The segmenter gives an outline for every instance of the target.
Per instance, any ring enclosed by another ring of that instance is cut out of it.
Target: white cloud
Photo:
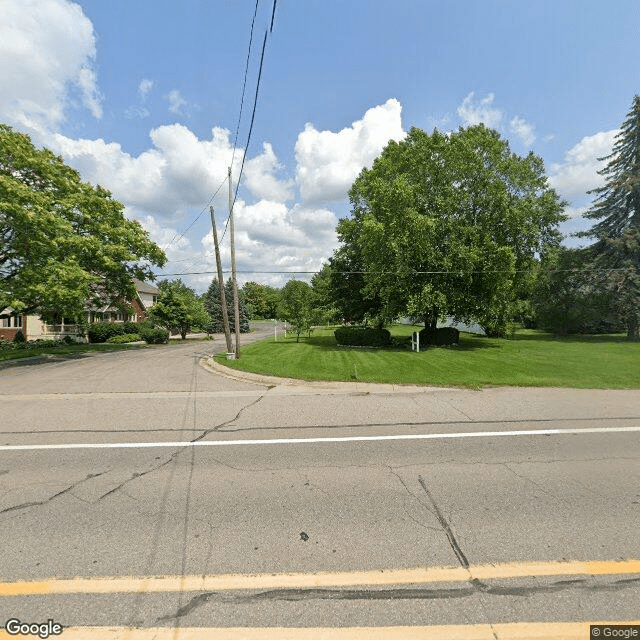
[[[534,126],[519,116],[514,116],[509,123],[509,130],[513,133],[527,146],[531,146],[535,140]]]
[[[311,276],[310,272],[319,270],[326,259],[337,245],[337,236],[335,230],[337,218],[333,212],[322,208],[311,208],[300,205],[289,207],[282,203],[265,200],[250,205],[239,199],[234,207],[236,256],[239,274],[239,281],[258,280],[280,286],[290,277],[286,273],[298,273],[298,277],[308,280]],[[211,233],[202,237],[203,256],[200,270],[215,271],[215,257]],[[230,250],[227,242],[223,242],[221,249],[223,266],[227,269],[230,262]],[[200,287],[206,287],[214,275],[207,275],[198,282]],[[267,274],[258,272],[287,272]]]
[[[603,168],[604,164],[597,159],[610,154],[617,134],[620,130],[610,130],[585,137],[565,154],[563,162],[551,164],[549,182],[563,197],[573,201],[580,201],[587,198],[587,191],[602,186],[604,182],[602,176],[598,175],[597,171]]]
[[[401,103],[395,99],[390,99],[384,104],[367,110],[362,119],[338,132],[316,130],[309,122],[298,136],[295,148],[297,164],[296,179],[303,201],[310,204],[321,204],[344,199],[353,182],[363,168],[369,166],[390,140],[400,140],[406,136],[401,124]]]
[[[263,143],[263,153],[245,162],[244,173],[244,184],[256,198],[261,199],[284,202],[293,198],[293,180],[279,180],[276,175],[284,167],[279,163],[270,143]]]
[[[169,111],[172,113],[177,114],[181,113],[182,108],[188,103],[181,95],[179,90],[175,89],[168,94],[167,98],[169,102]]]
[[[128,205],[162,219],[181,219],[191,207],[202,207],[225,179],[232,152],[228,130],[215,127],[210,140],[200,140],[185,126],[179,124],[157,127],[149,132],[154,147],[134,157],[124,151],[118,143],[108,143],[101,139],[96,140],[72,139],[56,133],[48,143],[73,166],[81,172],[85,180],[102,185],[113,192],[116,198]]]
[[[470,92],[466,97],[458,108],[457,112],[466,127],[483,123],[490,128],[498,128],[501,122],[503,115],[503,111],[493,106],[494,94],[490,93],[479,101],[474,101],[474,92]]]
[[[144,102],[152,89],[154,85],[153,80],[147,78],[143,78],[139,83],[138,92],[141,99]]]
[[[83,103],[96,118],[101,118],[102,110],[93,67],[96,51],[93,27],[79,5],[69,0],[1,0],[0,6],[0,118],[7,123],[36,132],[54,129],[62,122],[73,89],[78,90]]]

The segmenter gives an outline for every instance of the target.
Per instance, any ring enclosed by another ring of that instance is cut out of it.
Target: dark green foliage
[[[512,318],[514,302],[529,285],[528,276],[538,254],[559,243],[561,238],[556,226],[566,217],[562,213],[564,203],[548,185],[542,159],[531,153],[524,157],[516,156],[496,131],[477,125],[448,134],[434,131],[432,135],[413,127],[402,142],[391,141],[369,169],[364,168],[349,192],[353,217],[340,219],[337,230],[343,245],[334,256],[331,266],[340,263],[333,281],[341,285],[342,310],[349,311],[349,297],[355,298],[356,315],[366,319],[386,322],[401,315],[420,318],[426,327],[436,327],[437,320],[445,315],[477,322],[502,333]]]
[[[26,339],[21,329],[19,329],[14,336],[13,341],[13,342],[18,343],[26,343]]]
[[[296,333],[298,342],[302,333],[311,331],[312,306],[313,302],[313,292],[309,284],[303,281],[293,280],[289,280],[283,288],[281,292],[279,310],[279,316],[283,319],[290,323],[292,330]]]
[[[441,346],[451,345],[459,343],[459,330],[453,327],[444,327],[440,328],[426,328],[420,331],[420,346],[426,345]]]
[[[590,230],[579,235],[595,238],[597,242],[588,249],[593,261],[593,266],[602,270],[601,288],[614,296],[613,304],[618,314],[625,321],[628,339],[639,339],[640,317],[640,96],[635,95],[632,107],[617,137],[611,154],[601,159],[609,162],[599,173],[607,179],[605,185],[589,192],[596,195],[592,208],[585,214],[585,218],[599,220]]]
[[[370,292],[365,288],[364,262],[357,243],[358,234],[360,230],[358,226],[344,227],[341,232],[344,245],[335,250],[326,268],[329,274],[330,295],[331,301],[336,310],[337,320],[344,322],[360,323],[370,321],[378,326],[384,324],[384,319],[381,315],[382,309],[382,302],[377,291]]]
[[[202,327],[209,333],[223,333],[224,329],[219,286],[217,278],[214,278],[203,298],[204,306],[211,319]],[[225,284],[225,298],[227,306],[227,310],[231,332],[235,332],[235,316],[233,300],[232,280],[229,278]],[[249,319],[249,313],[241,290],[239,290],[240,332],[245,333],[250,332]]]
[[[125,334],[113,336],[106,341],[107,343],[118,344],[123,344],[142,340],[141,337],[138,333],[125,333]]]
[[[47,149],[37,149],[27,135],[13,131],[8,125],[0,124],[0,310],[9,306],[23,313],[38,309],[54,309],[67,318],[79,318],[85,315],[87,300],[102,305],[119,299],[132,301],[136,294],[132,278],[144,280],[152,277],[152,265],[162,266],[167,259],[139,223],[125,218],[123,205],[112,199],[111,194],[100,186],[94,187],[82,181],[79,174]]]
[[[180,333],[182,339],[186,339],[186,335],[195,327],[205,326],[210,322],[210,318],[200,297],[179,279],[169,281],[163,281],[159,286],[160,292],[156,302],[149,312],[150,319],[155,323],[163,326],[171,332]]]
[[[169,338],[169,331],[163,328],[146,325],[140,327],[138,331],[140,338],[149,344],[164,344],[168,342]]]
[[[249,317],[253,319],[275,319],[277,316],[277,311],[280,298],[280,290],[270,286],[250,281],[244,284],[241,289],[241,298],[245,303]]]
[[[622,330],[621,320],[611,310],[613,296],[603,286],[603,272],[599,273],[592,265],[589,252],[584,250],[569,249],[561,247],[549,253],[541,263],[536,286],[532,299],[538,328],[560,335],[608,333]]]
[[[312,291],[311,310],[311,322],[315,325],[322,325],[333,324],[339,322],[342,316],[335,302],[332,288],[331,275],[331,268],[329,264],[325,264],[322,269],[313,276],[311,282]]]
[[[640,96],[636,95],[633,100],[632,108],[622,126],[610,155],[599,159],[608,161],[607,165],[598,173],[606,178],[606,185],[588,192],[597,195],[590,210],[583,216],[587,218],[601,220],[588,231],[579,235],[601,239],[609,237],[620,237],[628,226],[640,227]],[[604,250],[604,246],[600,245],[599,251]]]
[[[388,346],[392,343],[390,333],[387,329],[383,329],[367,327],[346,326],[338,328],[334,331],[334,335],[338,344],[346,346]]]
[[[89,342],[94,343],[104,343],[110,338],[116,336],[125,334],[125,323],[98,322],[90,324],[87,331]]]

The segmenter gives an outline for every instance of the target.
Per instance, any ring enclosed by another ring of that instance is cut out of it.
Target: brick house
[[[0,312],[0,340],[13,340],[17,331],[21,330],[27,340],[45,339],[59,339],[69,335],[78,340],[84,340],[79,327],[71,321],[55,313],[44,316],[37,314],[29,314],[25,315],[14,312],[10,307]],[[147,311],[156,301],[159,292],[157,288],[144,282],[134,279],[137,293],[136,299],[131,302],[133,313],[127,315],[113,305],[107,305],[98,309],[91,309],[87,311],[87,321],[90,323],[107,321],[112,322],[122,322],[126,321],[141,322],[148,317]]]

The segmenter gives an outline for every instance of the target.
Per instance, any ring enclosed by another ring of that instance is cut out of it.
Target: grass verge
[[[85,343],[81,344],[50,347],[41,347],[7,351],[0,351],[0,363],[13,360],[42,356],[46,356],[53,355],[57,356],[79,354],[87,352],[99,352],[120,350],[125,349],[146,348],[147,345],[117,344],[108,344],[104,343],[94,344],[89,344]]]
[[[294,337],[263,340],[244,347],[239,361],[228,361],[223,354],[216,357],[218,362],[235,369],[266,375],[314,380],[353,381],[441,386],[461,386],[475,388],[504,385],[517,386],[547,386],[581,388],[624,389],[640,389],[640,342],[628,342],[623,335],[573,336],[562,338],[534,330],[521,330],[511,339],[496,339],[462,333],[460,344],[452,347],[431,347],[419,353],[400,348],[390,349],[350,348],[337,346],[332,330],[322,329],[297,343]],[[403,326],[390,327],[392,335],[408,335],[415,328]]]

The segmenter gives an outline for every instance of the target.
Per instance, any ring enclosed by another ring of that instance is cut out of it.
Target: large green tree
[[[184,284],[181,279],[170,281],[164,281],[160,283],[159,288],[160,292],[156,302],[149,311],[150,318],[173,333],[180,333],[182,340],[186,339],[186,335],[195,327],[202,328],[210,321],[210,317],[206,310],[203,302],[193,289]]]
[[[280,317],[290,323],[292,329],[296,334],[298,343],[301,334],[310,331],[312,318],[312,308],[313,294],[312,289],[309,284],[303,281],[293,280],[289,280],[281,291],[281,298],[279,310]]]
[[[274,287],[252,281],[248,281],[241,287],[242,296],[247,307],[247,312],[251,318],[272,319],[276,318],[280,295],[280,291]]]
[[[556,227],[564,218],[562,211],[565,204],[548,185],[542,160],[531,152],[526,158],[514,154],[496,131],[478,125],[447,134],[434,131],[431,135],[414,127],[403,141],[389,143],[370,169],[364,169],[351,188],[352,217],[339,220],[338,231],[340,239],[362,263],[364,273],[361,295],[380,309],[378,315],[386,321],[401,315],[421,318],[427,327],[434,327],[439,317],[449,315],[459,320],[476,320],[490,333],[502,333],[514,312],[514,305],[520,293],[530,287],[536,256],[559,244],[561,237]]]
[[[53,311],[70,318],[81,319],[88,303],[99,304],[123,303],[135,299],[136,291],[131,278],[153,279],[152,265],[162,266],[167,261],[163,251],[152,242],[139,223],[125,218],[123,205],[112,198],[110,193],[99,186],[95,187],[83,182],[78,173],[47,149],[37,149],[27,135],[15,131],[6,125],[0,125],[0,311],[7,306],[24,313],[35,310]]]
[[[625,320],[628,339],[638,339],[640,320],[640,268],[638,250],[638,232],[640,228],[640,96],[635,95],[631,109],[617,136],[611,154],[600,159],[608,162],[599,173],[605,178],[604,186],[590,191],[595,197],[592,207],[584,215],[587,219],[598,220],[589,231],[579,234],[596,240],[589,250],[594,260],[594,265],[608,275],[603,281],[603,287],[614,295],[613,304]]]

